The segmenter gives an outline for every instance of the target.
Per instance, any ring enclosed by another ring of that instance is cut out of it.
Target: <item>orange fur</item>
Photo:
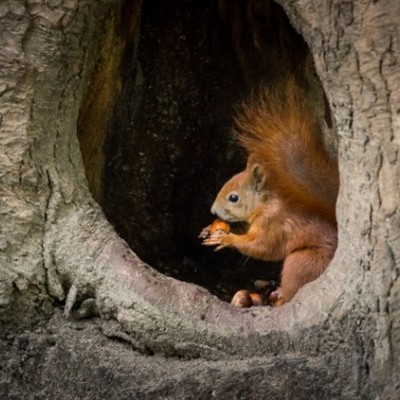
[[[235,120],[239,131],[238,139],[249,155],[249,162],[259,162],[268,173],[267,185],[275,190],[278,195],[290,206],[314,214],[320,215],[331,222],[336,223],[335,206],[339,183],[339,175],[336,159],[328,154],[322,142],[322,134],[312,111],[299,90],[291,80],[283,89],[274,91],[264,89],[256,102],[244,105],[243,110]]]
[[[289,301],[304,284],[317,278],[326,268],[333,256],[337,243],[337,233],[335,213],[335,206],[339,183],[337,164],[335,159],[329,156],[322,143],[320,131],[309,106],[304,102],[298,89],[290,81],[283,92],[264,91],[257,102],[245,105],[242,112],[237,118],[237,124],[240,129],[239,140],[248,152],[249,156],[246,169],[229,180],[219,192],[212,207],[212,212],[228,222],[246,221],[250,229],[244,234],[217,232],[204,240],[205,245],[215,245],[219,249],[231,246],[246,255],[264,260],[284,260],[282,273],[279,304]]]

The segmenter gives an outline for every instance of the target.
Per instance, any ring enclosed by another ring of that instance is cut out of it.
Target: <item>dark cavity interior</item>
[[[172,0],[133,2],[127,0],[122,7],[112,9],[101,33],[99,50],[92,57],[90,82],[80,110],[78,132],[89,185],[92,193],[119,234],[144,261],[165,274],[203,286],[227,301],[237,289],[251,288],[255,279],[278,279],[280,265],[251,260],[232,250],[224,250],[218,253],[200,245],[199,232],[214,219],[209,210],[216,194],[225,181],[244,167],[246,155],[236,146],[231,133],[232,121],[238,103],[262,84],[273,84],[288,73],[295,74],[303,84],[322,120],[327,118],[323,92],[314,70],[309,50],[301,36],[294,30],[282,8],[273,1],[249,1],[226,2],[213,0],[183,1]]]

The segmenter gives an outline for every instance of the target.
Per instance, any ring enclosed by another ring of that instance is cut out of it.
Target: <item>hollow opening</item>
[[[202,246],[198,237],[200,230],[213,220],[210,210],[213,199],[224,182],[245,166],[245,156],[236,145],[231,134],[232,120],[239,102],[262,84],[272,84],[288,73],[295,74],[304,85],[305,90],[328,134],[331,124],[322,89],[314,70],[310,51],[301,36],[294,30],[282,8],[273,1],[241,1],[230,3],[214,0],[183,1],[173,0],[131,2],[127,0],[121,9],[113,9],[103,31],[100,48],[93,61],[93,71],[85,98],[82,103],[78,125],[78,134],[90,189],[118,233],[144,261],[165,274],[201,285],[227,301],[236,290],[252,286],[255,279],[278,279],[281,265],[251,260],[232,250],[217,252]]]

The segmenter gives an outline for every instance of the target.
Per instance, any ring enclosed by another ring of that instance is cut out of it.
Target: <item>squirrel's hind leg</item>
[[[311,248],[306,248],[294,251],[286,257],[282,268],[280,289],[285,302],[290,301],[301,287],[310,282],[318,278],[325,270],[333,255],[325,249],[317,247],[313,247]]]

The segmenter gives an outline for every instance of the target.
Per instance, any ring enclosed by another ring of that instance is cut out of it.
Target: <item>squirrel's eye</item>
[[[236,203],[239,199],[239,195],[236,193],[231,193],[228,198],[229,201],[233,203]]]

